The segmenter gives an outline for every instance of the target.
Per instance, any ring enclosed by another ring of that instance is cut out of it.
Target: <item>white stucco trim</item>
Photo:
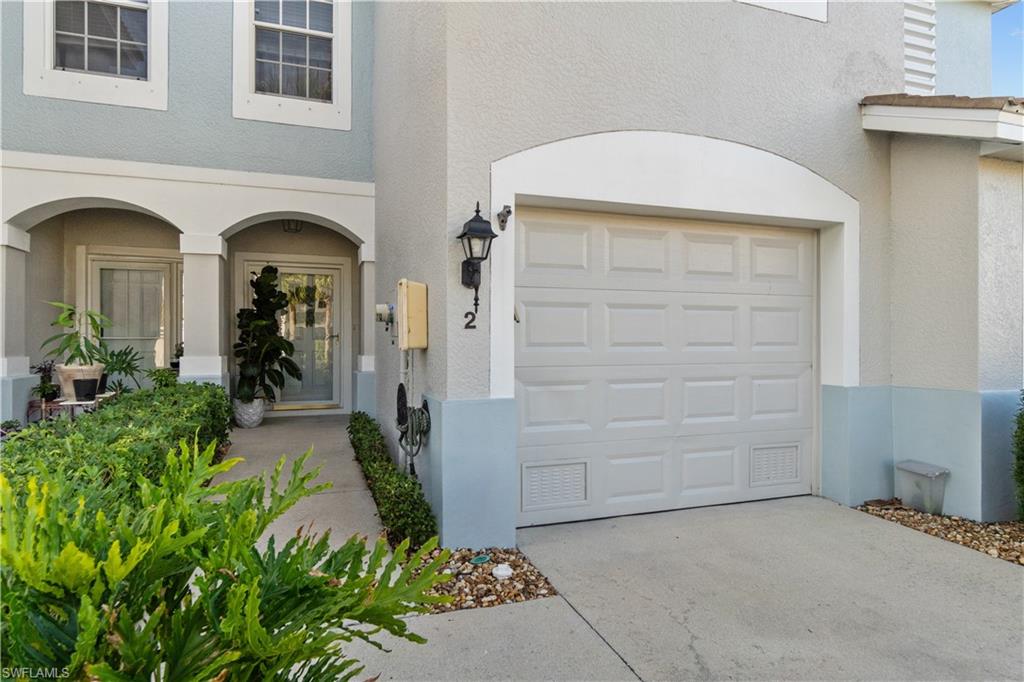
[[[30,252],[30,236],[28,232],[3,222],[0,226],[0,246],[5,246],[26,252]]]
[[[859,384],[859,203],[836,186],[803,166],[771,153],[742,144],[687,134],[646,131],[621,131],[588,135],[554,142],[513,154],[491,164],[491,221],[497,225],[496,214],[507,204],[515,211],[517,204],[536,204],[629,213],[642,213],[815,228],[820,230],[819,254],[820,290],[820,382],[853,387]],[[491,349],[490,397],[505,398],[515,396],[515,359],[514,324],[516,227],[514,218],[494,242],[490,265]]]
[[[234,0],[233,25],[233,60],[232,97],[234,118],[339,130],[351,130],[352,78],[352,35],[351,2],[340,0],[334,1],[334,34],[332,50],[332,102],[326,102],[258,93],[255,90],[255,30],[252,0]]]
[[[827,0],[736,0],[741,3],[756,6],[821,22],[827,22]]]
[[[359,247],[361,260],[374,260],[374,183],[369,183],[106,159],[5,151],[0,162],[2,221],[25,231],[44,220],[70,210],[101,207],[133,209],[165,220],[184,234],[226,238],[250,225],[268,220],[295,218],[317,223],[344,235]]]
[[[993,109],[975,109],[944,107],[928,107],[877,105],[864,105],[862,109],[862,127],[867,130],[966,138],[988,142],[1024,145],[1024,114]]]
[[[75,71],[67,71],[54,68],[55,39],[54,26],[54,0],[28,0],[23,3],[23,94],[112,105],[161,110],[167,110],[168,88],[168,0],[150,0],[148,11],[149,24],[148,51],[148,79],[144,80]]]
[[[227,243],[222,237],[215,235],[206,235],[182,234],[179,238],[179,249],[182,254],[188,253],[193,254],[218,255],[223,259],[227,260]]]

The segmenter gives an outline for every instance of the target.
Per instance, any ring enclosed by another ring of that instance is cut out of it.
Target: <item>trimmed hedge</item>
[[[1018,504],[1020,519],[1024,521],[1024,391],[1022,391],[1021,405],[1021,409],[1018,413],[1016,420],[1016,429],[1013,441],[1013,449],[1015,462],[1014,469],[1014,479],[1016,484]]]
[[[157,389],[145,389],[122,395],[94,412],[83,414],[72,420],[65,416],[31,425],[8,438],[3,442],[0,468],[16,491],[23,488],[28,479],[44,471],[63,476],[68,485],[93,501],[111,500],[132,493],[142,478],[155,480],[163,470],[168,452],[177,449],[182,440],[204,444],[213,442],[224,443],[228,440],[231,415],[230,402],[222,386],[188,383]]]
[[[412,547],[419,547],[437,534],[437,525],[429,504],[424,495],[419,481],[398,470],[390,455],[383,435],[377,422],[364,412],[355,412],[351,416],[347,430],[357,460],[361,467],[375,502],[389,542],[393,547],[408,538]]]

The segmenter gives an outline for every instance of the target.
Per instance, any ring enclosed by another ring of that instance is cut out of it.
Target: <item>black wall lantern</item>
[[[462,264],[462,283],[465,287],[474,289],[474,312],[478,312],[479,300],[478,292],[481,282],[481,265],[489,256],[492,241],[497,235],[492,231],[491,223],[480,215],[480,205],[477,201],[475,215],[464,224],[463,231],[458,237],[462,244],[465,255],[465,259]]]

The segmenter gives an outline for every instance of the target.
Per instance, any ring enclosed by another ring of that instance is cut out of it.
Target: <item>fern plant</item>
[[[330,485],[310,485],[318,472],[304,468],[310,451],[296,461],[282,486],[283,457],[270,476],[269,498],[265,499],[266,479],[259,477],[211,485],[211,480],[241,461],[236,458],[213,464],[214,443],[204,449],[182,443],[179,454],[170,453],[158,482],[142,480],[135,496],[110,509],[95,505],[49,474],[32,480],[19,493],[0,475],[1,550],[3,587],[2,666],[67,669],[71,676],[110,681],[147,679],[159,682],[178,680],[349,679],[361,671],[356,661],[345,657],[342,646],[355,639],[370,641],[381,630],[419,643],[425,640],[410,632],[402,615],[423,612],[443,598],[426,593],[449,576],[438,574],[449,553],[427,561],[436,539],[411,556],[402,544],[390,555],[382,539],[371,550],[356,536],[332,550],[327,533],[319,538],[300,533],[279,546],[272,538],[261,551],[256,544],[268,525],[302,498]]]

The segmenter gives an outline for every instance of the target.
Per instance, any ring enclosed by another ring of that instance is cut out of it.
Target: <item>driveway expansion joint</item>
[[[623,656],[593,624],[576,607],[561,591],[557,597],[562,599],[580,618],[608,648],[616,655],[635,677],[639,682],[644,682],[642,678],[628,661]]]

